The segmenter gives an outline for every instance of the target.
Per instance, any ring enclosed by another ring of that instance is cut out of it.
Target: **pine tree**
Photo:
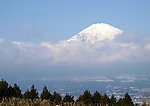
[[[74,102],[74,97],[70,95],[66,94],[64,98],[63,97],[63,102]]]
[[[23,94],[23,98],[28,99],[30,99],[31,98],[30,93],[30,91],[28,90],[24,92],[26,93]]]
[[[123,99],[123,102],[124,106],[134,106],[134,105],[131,98],[128,93],[126,93]]]
[[[34,85],[32,85],[31,87],[30,96],[31,94],[31,99],[38,98],[38,93],[36,89],[35,90]]]
[[[8,83],[2,79],[0,82],[0,98],[3,98],[8,97],[9,93],[8,95]]]
[[[79,97],[78,101],[82,101],[83,103],[87,105],[87,104],[91,104],[92,102],[90,91],[86,90],[85,90],[84,94],[80,96]]]
[[[134,105],[131,98],[127,92],[124,96],[124,98],[120,98],[117,104],[119,105],[117,106],[134,106]]]
[[[13,87],[14,93],[14,97],[22,97],[21,91],[19,86],[15,83]]]
[[[110,102],[110,100],[106,93],[104,93],[104,94],[101,98],[101,99],[100,103],[104,105],[111,103]]]
[[[36,89],[35,90],[34,85],[32,85],[31,88],[30,92],[28,89],[24,94],[23,97],[28,99],[32,99],[32,100],[36,98],[38,98],[38,93]]]
[[[117,103],[117,106],[123,106],[123,100],[124,99],[120,98]]]
[[[101,99],[101,94],[97,91],[93,94],[92,98],[92,102],[95,103],[99,103]]]
[[[14,91],[13,87],[10,85],[8,88],[7,93],[7,97],[14,97],[15,92]]]
[[[52,100],[52,96],[48,90],[46,86],[44,86],[41,94],[41,99],[44,100],[44,99],[48,100],[48,99]]]
[[[62,99],[61,95],[55,91],[54,91],[53,95],[53,99],[54,103],[59,104],[61,103]]]
[[[117,100],[116,99],[113,95],[112,95],[110,99],[110,106],[112,106],[116,105]]]

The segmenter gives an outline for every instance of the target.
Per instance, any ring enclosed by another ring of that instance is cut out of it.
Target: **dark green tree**
[[[53,95],[53,99],[54,103],[59,104],[61,103],[62,99],[61,95],[55,91],[54,91]]]
[[[7,93],[7,97],[14,97],[15,92],[14,91],[13,87],[10,85],[8,88]]]
[[[106,93],[104,93],[104,94],[101,98],[101,99],[100,103],[104,105],[111,103],[110,102],[110,100]]]
[[[46,99],[47,101],[48,99],[52,100],[52,96],[48,90],[46,86],[44,86],[40,97],[41,97],[42,100]]]
[[[36,89],[35,90],[34,85],[32,85],[30,91],[28,90],[24,93],[23,98],[29,99],[33,99],[32,100],[36,98],[38,98],[38,93]]]
[[[119,106],[134,106],[134,105],[131,98],[128,94],[127,92],[124,96],[124,98],[120,98],[117,104]]]
[[[74,102],[74,97],[70,95],[66,94],[64,98],[63,97],[63,102]]]
[[[128,93],[126,93],[122,101],[123,105],[124,106],[134,106],[134,105],[131,98]]]
[[[123,100],[124,99],[120,98],[117,103],[117,106],[123,106]]]
[[[95,104],[96,103],[100,103],[101,98],[101,94],[97,91],[93,94],[92,98],[92,102]]]
[[[38,98],[38,93],[36,89],[35,90],[34,85],[32,85],[31,88],[30,92],[31,98],[31,99]]]
[[[3,98],[8,97],[9,93],[8,95],[8,83],[2,79],[0,82],[0,98]]]
[[[24,92],[26,93],[23,94],[23,98],[28,99],[30,99],[31,98],[30,93],[30,91],[28,90]]]
[[[22,97],[21,91],[19,86],[15,83],[13,87],[14,95],[12,96],[17,97]]]
[[[117,102],[116,98],[112,95],[110,99],[110,104],[108,105],[112,106],[115,106]]]
[[[76,101],[81,101],[85,104],[87,105],[92,103],[92,101],[90,91],[86,90],[85,90],[84,94],[79,96],[78,100]]]

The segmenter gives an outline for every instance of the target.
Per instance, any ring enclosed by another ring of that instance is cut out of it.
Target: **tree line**
[[[5,99],[3,100],[8,99],[14,97],[24,99],[28,99],[32,100],[32,101],[36,99],[47,100],[51,101],[51,103],[59,104],[64,103],[72,103],[76,102],[77,103],[81,103],[85,105],[92,105],[96,106],[97,104],[101,104],[101,106],[106,106],[104,105],[111,106],[134,106],[134,105],[131,98],[128,93],[125,94],[123,98],[120,98],[118,101],[113,95],[110,97],[108,97],[107,94],[103,94],[103,96],[100,92],[96,91],[93,95],[87,90],[85,90],[83,94],[79,96],[76,100],[74,100],[74,96],[67,94],[62,98],[62,96],[57,92],[55,90],[53,94],[48,90],[46,86],[44,86],[41,94],[38,93],[37,90],[33,84],[30,89],[25,91],[26,92],[22,93],[20,88],[16,83],[12,86],[8,84],[8,82],[2,79],[0,82],[0,100]]]

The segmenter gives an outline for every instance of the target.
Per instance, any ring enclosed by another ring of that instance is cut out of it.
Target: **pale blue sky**
[[[51,41],[68,39],[69,38],[88,26],[94,23],[107,23],[128,32],[136,32],[145,34],[149,35],[150,31],[150,0],[93,0],[1,0],[0,3],[0,38],[3,38],[9,40],[25,41],[32,42]]]

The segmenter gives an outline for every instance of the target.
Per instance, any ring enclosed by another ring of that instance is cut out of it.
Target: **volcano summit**
[[[116,35],[122,34],[123,32],[123,31],[110,25],[103,23],[96,23],[98,24],[93,24],[87,28],[83,30],[82,31],[66,41],[69,42],[81,42],[94,43],[98,41],[110,40],[108,41],[110,41],[114,39]]]

